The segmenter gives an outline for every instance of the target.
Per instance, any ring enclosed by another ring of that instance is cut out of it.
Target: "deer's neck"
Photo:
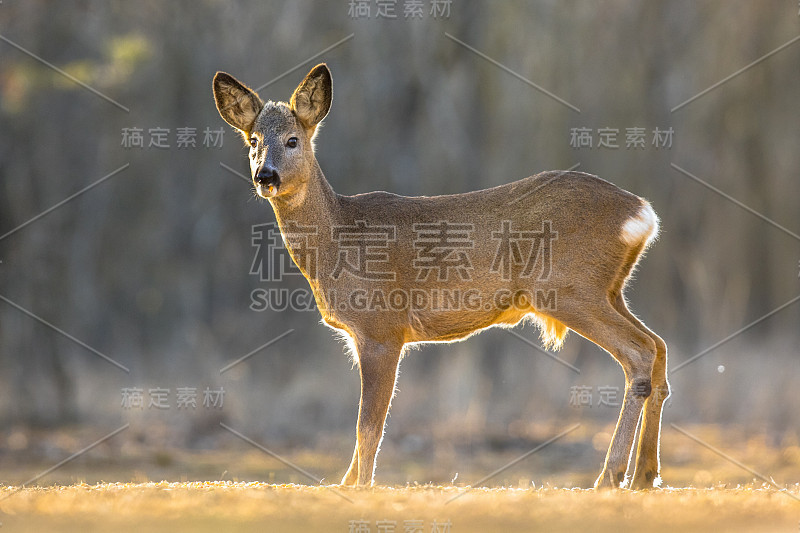
[[[286,223],[308,224],[318,224],[330,221],[335,214],[336,195],[316,162],[315,163],[311,175],[305,186],[286,197],[278,197],[269,199],[282,230]]]
[[[330,234],[330,227],[334,226],[337,213],[337,196],[325,177],[316,161],[310,177],[304,188],[284,198],[280,196],[270,199],[284,242],[294,261],[309,281],[315,278],[316,265],[312,264],[306,246],[318,246],[318,238]]]

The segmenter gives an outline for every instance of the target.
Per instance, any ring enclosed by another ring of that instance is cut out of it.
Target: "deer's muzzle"
[[[274,196],[277,194],[280,183],[280,178],[276,169],[269,166],[262,166],[257,172],[254,178],[254,182],[259,195],[266,198]]]

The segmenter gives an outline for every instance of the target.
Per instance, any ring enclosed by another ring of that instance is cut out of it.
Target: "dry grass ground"
[[[57,531],[87,533],[97,531],[236,531],[402,533],[409,531],[487,532],[542,531],[760,531],[795,532],[800,530],[800,450],[795,430],[787,430],[781,436],[714,426],[686,426],[705,446],[667,425],[663,437],[663,477],[670,488],[645,492],[601,492],[563,487],[590,487],[601,464],[611,427],[587,424],[482,482],[487,475],[514,461],[558,432],[547,426],[502,447],[482,441],[473,445],[455,446],[456,437],[443,438],[428,452],[406,450],[389,440],[383,448],[375,489],[358,490],[329,486],[341,476],[352,445],[349,439],[334,441],[325,449],[286,446],[275,449],[283,458],[324,479],[322,487],[269,455],[221,430],[213,449],[197,450],[161,445],[135,445],[134,434],[123,434],[52,471],[53,466],[105,432],[97,428],[29,434],[27,451],[0,451],[0,531]],[[755,476],[754,471],[789,491],[784,494]],[[708,444],[727,454],[727,459],[709,449]],[[422,530],[410,527],[422,523]]]
[[[238,482],[162,482],[85,484],[25,489],[3,488],[2,515],[2,531],[59,531],[87,533],[93,531],[280,531],[293,532],[404,531],[416,521],[425,533],[435,528],[454,533],[500,531],[748,531],[797,531],[800,518],[800,501],[778,491],[752,486],[729,489],[673,489],[644,492],[598,492],[576,489],[467,489],[460,487],[422,486],[358,490],[329,487]],[[350,529],[360,523],[369,529]],[[394,529],[378,526],[394,523]],[[791,494],[800,497],[797,486]]]

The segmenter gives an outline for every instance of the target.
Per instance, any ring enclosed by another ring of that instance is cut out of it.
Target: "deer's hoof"
[[[634,490],[643,490],[652,489],[658,486],[654,484],[659,475],[655,470],[647,470],[640,474],[638,471],[634,474],[633,480],[631,482],[630,488]]]
[[[623,470],[616,473],[616,474],[610,471],[603,471],[596,481],[593,487],[597,490],[604,489],[615,489],[619,488],[624,480],[625,474]]]

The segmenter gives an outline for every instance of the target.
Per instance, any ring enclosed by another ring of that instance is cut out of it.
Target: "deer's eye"
[[[258,143],[258,139],[256,137],[252,137],[249,139],[249,143],[252,148],[256,148]]]
[[[294,148],[297,147],[298,143],[298,139],[296,137],[292,137],[287,140],[286,145],[286,146],[290,148]]]

